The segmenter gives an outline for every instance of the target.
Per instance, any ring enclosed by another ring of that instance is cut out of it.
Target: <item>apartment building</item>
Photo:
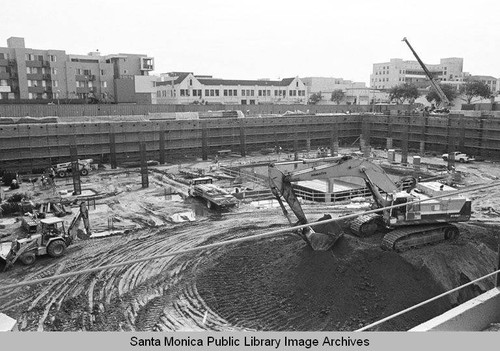
[[[157,91],[156,102],[159,104],[207,104],[212,103],[235,104],[307,104],[307,88],[300,78],[288,78],[276,81],[268,80],[231,80],[214,78],[210,76],[195,75],[191,72],[169,72],[171,73],[162,74],[156,84]]]
[[[65,50],[43,50],[26,48],[24,38],[12,37],[7,40],[7,47],[0,47],[0,100],[37,100],[43,103],[63,99],[68,101],[93,99],[106,102],[136,102],[134,77],[148,75],[150,71],[154,70],[154,58],[141,54],[122,54],[102,56],[98,51],[83,55],[66,54]]]
[[[389,89],[399,84],[409,83],[424,87],[428,84],[428,78],[418,61],[407,61],[393,57],[389,62],[373,64],[373,71],[370,77],[370,87],[378,89]],[[444,82],[458,81],[463,79],[463,58],[442,58],[439,64],[425,64],[434,79]]]

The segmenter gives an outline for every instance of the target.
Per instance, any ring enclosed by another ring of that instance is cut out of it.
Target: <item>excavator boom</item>
[[[366,184],[371,191],[379,207],[383,207],[389,204],[392,200],[389,194],[389,199],[381,193],[391,194],[397,191],[398,188],[387,175],[380,166],[374,164],[363,159],[356,159],[349,156],[339,156],[331,160],[334,163],[331,163],[294,172],[286,175],[274,165],[269,165],[269,177],[270,187],[273,194],[277,199],[285,215],[292,225],[292,222],[284,205],[281,199],[281,195],[288,204],[290,208],[298,219],[298,224],[307,224],[308,222],[303,210],[293,189],[292,182],[303,181],[317,179],[328,179],[342,177],[356,177],[364,179]],[[315,250],[326,250],[332,247],[334,244],[343,233],[337,225],[336,232],[330,231],[327,233],[317,233],[310,227],[300,233],[301,237]]]

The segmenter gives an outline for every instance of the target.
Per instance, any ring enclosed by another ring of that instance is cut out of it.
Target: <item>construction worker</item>
[[[20,185],[19,185],[17,180],[15,179],[13,179],[10,186],[10,189],[19,189],[20,187]]]

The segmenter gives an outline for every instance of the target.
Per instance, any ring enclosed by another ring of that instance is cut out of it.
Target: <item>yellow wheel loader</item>
[[[8,269],[18,260],[27,265],[33,264],[38,256],[47,255],[56,258],[64,255],[67,247],[71,245],[76,238],[84,240],[90,237],[91,234],[88,215],[88,210],[84,202],[81,202],[79,212],[73,220],[67,230],[66,230],[63,218],[51,217],[40,220],[41,229],[39,233],[31,234],[25,238],[17,239],[10,243],[3,243],[0,247],[0,260],[3,260],[5,264],[4,270]],[[83,220],[84,230],[78,228]]]

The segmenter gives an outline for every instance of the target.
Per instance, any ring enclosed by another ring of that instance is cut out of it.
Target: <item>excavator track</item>
[[[401,252],[406,250],[420,247],[448,240],[455,239],[459,236],[459,230],[456,226],[446,223],[441,224],[431,225],[420,225],[394,229],[383,237],[381,244],[382,249],[387,250],[392,250],[397,252]]]
[[[372,235],[376,232],[379,227],[382,220],[382,216],[375,213],[370,214],[362,215],[354,219],[350,224],[350,228],[356,236],[363,237],[367,237]]]

